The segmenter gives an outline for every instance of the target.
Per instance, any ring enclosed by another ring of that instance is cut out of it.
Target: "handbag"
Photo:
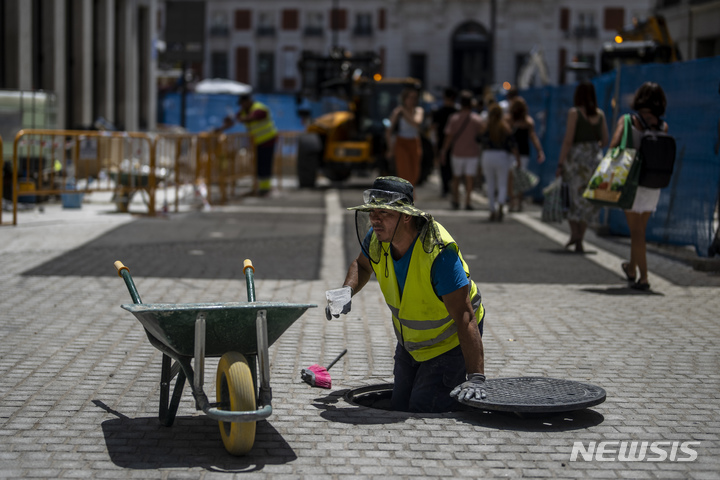
[[[513,191],[514,195],[520,195],[534,188],[539,182],[539,177],[525,168],[515,166],[512,170],[513,182]]]
[[[627,140],[631,125],[630,115],[625,115],[624,131],[620,146],[608,150],[593,174],[583,194],[584,198],[596,205],[630,209],[633,204],[639,181],[641,162],[638,157],[636,149],[627,147]]]
[[[541,220],[548,223],[555,222],[561,222],[565,219],[567,212],[567,185],[563,182],[561,177],[557,177],[556,179],[543,189],[544,200],[542,209]]]

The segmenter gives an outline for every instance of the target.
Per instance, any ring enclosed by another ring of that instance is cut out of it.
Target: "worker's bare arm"
[[[372,272],[372,268],[368,258],[362,253],[360,253],[350,266],[345,280],[344,285],[352,288],[354,294],[358,293],[370,279]]]
[[[469,297],[469,287],[465,286],[441,297],[448,311],[457,325],[459,342],[462,350],[466,365],[466,370],[468,374],[475,373],[484,373],[484,353],[482,339],[477,325],[477,321]]]

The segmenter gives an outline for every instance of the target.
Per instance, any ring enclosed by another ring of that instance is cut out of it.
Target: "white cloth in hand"
[[[352,289],[348,285],[340,288],[326,291],[327,306],[326,307],[326,317],[329,321],[333,317],[338,318],[340,314],[346,314],[350,311],[351,307]]]

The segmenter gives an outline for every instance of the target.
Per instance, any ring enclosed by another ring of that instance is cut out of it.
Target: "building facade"
[[[334,45],[356,52],[372,50],[378,53],[383,61],[384,75],[395,77],[412,76],[421,80],[430,89],[451,85],[475,90],[508,82],[514,84],[530,53],[540,51],[549,73],[548,83],[565,83],[574,79],[564,67],[575,59],[590,62],[599,72],[599,56],[604,42],[612,41],[617,30],[635,17],[649,16],[655,0],[598,1],[594,0],[267,0],[260,2],[245,0],[207,0],[205,56],[199,76],[229,78],[253,85],[259,91],[291,92],[297,90],[299,81],[297,62],[304,51],[328,54]]]
[[[664,16],[673,39],[678,45],[682,58],[686,60],[720,55],[720,0],[657,0],[657,12]]]
[[[16,90],[45,90],[55,92],[57,100],[57,123],[60,128],[75,129],[91,128],[97,118],[102,117],[122,130],[155,130],[157,113],[156,58],[154,46],[157,33],[157,0],[0,0],[0,88]]]

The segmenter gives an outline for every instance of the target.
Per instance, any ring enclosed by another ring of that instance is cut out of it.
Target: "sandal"
[[[643,291],[647,291],[651,288],[648,282],[636,282],[631,285],[631,288],[636,290]]]
[[[629,283],[634,285],[636,283],[636,279],[635,275],[631,276],[628,271],[629,264],[628,262],[624,262],[620,265],[623,271],[626,276],[626,278]]]

